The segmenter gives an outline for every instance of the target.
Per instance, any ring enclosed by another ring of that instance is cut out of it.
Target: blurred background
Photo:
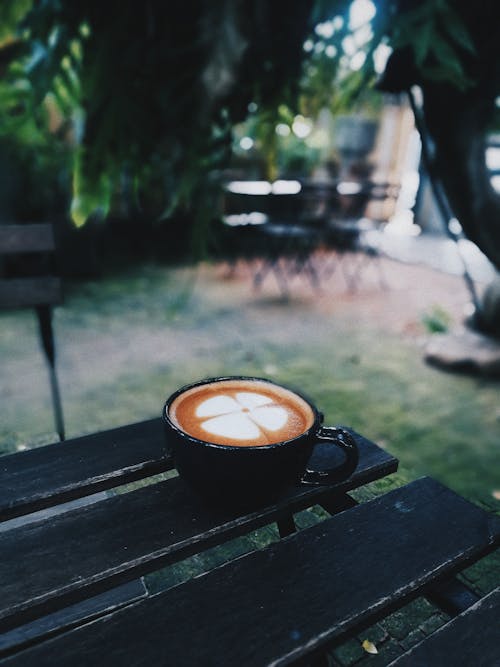
[[[47,271],[62,280],[63,298],[50,312],[56,357],[47,366],[37,338],[44,333],[39,310],[8,308],[0,314],[0,451],[5,454],[58,440],[52,414],[54,373],[59,386],[65,433],[71,437],[159,415],[164,399],[179,386],[202,377],[241,373],[268,377],[311,394],[331,423],[347,423],[399,456],[403,475],[432,474],[462,494],[492,504],[500,499],[498,460],[499,435],[500,235],[500,61],[494,1],[475,7],[460,0],[310,0],[299,2],[230,1],[165,3],[4,0],[0,5],[0,226],[50,224],[56,247],[38,263],[27,249],[16,256],[0,245],[2,277],[12,279]]]

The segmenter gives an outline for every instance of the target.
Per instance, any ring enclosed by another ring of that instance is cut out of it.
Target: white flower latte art
[[[258,393],[248,392],[238,392],[232,396],[223,394],[211,397],[199,404],[196,410],[196,416],[202,419],[209,418],[200,422],[203,429],[212,435],[241,440],[253,439],[258,438],[262,431],[276,431],[284,427],[288,419],[287,409],[275,404],[270,397]]]
[[[168,409],[168,414],[173,423],[186,433],[204,442],[232,446],[259,446],[283,442],[299,436],[312,426],[314,421],[314,412],[306,401],[292,391],[264,380],[244,378],[222,378],[194,385],[179,393],[173,400]]]

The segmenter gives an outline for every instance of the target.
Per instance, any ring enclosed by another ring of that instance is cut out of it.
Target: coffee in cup
[[[322,426],[323,416],[309,399],[297,392],[265,379],[249,377],[223,377],[208,379],[183,387],[170,396],[164,405],[163,416],[167,448],[181,477],[205,498],[223,504],[250,506],[272,501],[288,487],[298,484],[315,485],[327,485],[344,480],[352,474],[358,463],[357,446],[351,434],[343,428]],[[344,462],[327,470],[308,470],[307,465],[315,446],[326,443],[339,447],[344,453]]]
[[[169,407],[169,417],[180,429],[191,436],[214,444],[245,447],[264,446],[293,439],[308,430],[314,422],[314,413],[306,401],[296,394],[280,386],[255,379],[228,379],[205,383],[193,387],[179,394]]]

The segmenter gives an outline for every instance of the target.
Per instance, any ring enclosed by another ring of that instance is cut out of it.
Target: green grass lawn
[[[383,320],[358,320],[352,302],[348,311],[325,312],[318,310],[311,299],[303,298],[286,301],[253,295],[248,282],[226,283],[213,276],[198,278],[192,269],[173,269],[147,265],[122,274],[68,288],[64,306],[57,309],[54,320],[59,352],[59,368],[68,436],[74,436],[159,415],[165,398],[178,386],[203,377],[225,374],[247,374],[267,377],[299,389],[312,397],[325,414],[326,422],[348,424],[399,457],[405,476],[432,475],[463,495],[492,502],[492,493],[500,488],[498,465],[500,438],[499,382],[443,372],[425,365],[418,342],[385,329]],[[31,312],[9,312],[0,316],[0,357],[2,361],[0,447],[4,453],[54,440],[47,376],[36,338],[34,319]]]

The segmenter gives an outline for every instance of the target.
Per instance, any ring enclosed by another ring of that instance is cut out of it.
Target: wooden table
[[[166,479],[152,477],[170,470],[173,462],[164,455],[162,426],[158,419],[0,458],[0,640],[1,665],[122,665],[230,666],[322,663],[323,653],[421,595],[458,617],[418,647],[426,658],[402,656],[400,665],[439,665],[446,646],[447,664],[499,665],[499,643],[492,634],[499,614],[499,592],[482,601],[456,579],[455,574],[499,546],[500,530],[499,520],[431,479],[423,478],[360,505],[347,493],[397,470],[397,459],[356,433],[361,464],[350,479],[329,488],[294,488],[277,503],[245,515],[207,508],[176,476]],[[143,575],[275,522],[282,539],[153,596],[132,587]],[[319,504],[334,516],[302,530],[295,530],[294,512]],[[143,487],[112,495],[101,493],[138,479],[150,482]],[[323,465],[338,455],[337,448],[322,447],[317,455]],[[464,642],[459,641],[463,628],[480,627]],[[478,646],[485,661],[462,661],[468,654],[474,656]],[[449,658],[460,648],[460,663]]]

